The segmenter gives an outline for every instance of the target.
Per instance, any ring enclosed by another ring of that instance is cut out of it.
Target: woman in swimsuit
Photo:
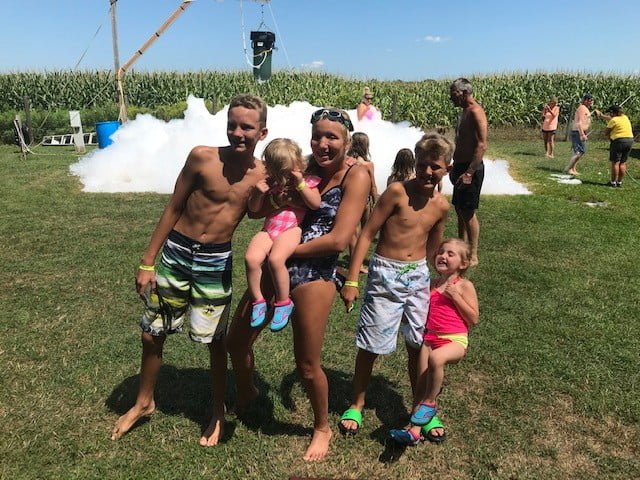
[[[314,413],[313,436],[303,458],[311,461],[323,459],[327,454],[332,433],[328,420],[328,382],[321,365],[321,355],[328,318],[336,292],[336,265],[338,256],[347,246],[358,224],[370,190],[370,175],[364,166],[350,165],[346,160],[353,126],[347,112],[332,108],[323,108],[314,112],[311,118],[312,130],[311,147],[312,153],[307,172],[322,178],[318,186],[322,200],[320,208],[309,212],[302,223],[302,239],[288,263],[291,282],[291,297],[296,307],[291,317],[296,365]],[[227,343],[236,377],[237,393],[237,410],[240,414],[258,395],[253,376],[254,362],[252,347],[261,330],[250,328],[251,296],[246,292],[236,311],[228,334]],[[273,292],[273,286],[268,283],[269,276],[265,275],[264,293]]]

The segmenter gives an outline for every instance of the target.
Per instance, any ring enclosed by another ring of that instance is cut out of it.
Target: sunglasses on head
[[[321,119],[325,118],[331,121],[336,121],[340,123],[345,126],[350,133],[354,130],[353,125],[350,119],[344,114],[341,111],[333,109],[324,109],[320,109],[314,112],[311,117],[311,124],[314,124]]]

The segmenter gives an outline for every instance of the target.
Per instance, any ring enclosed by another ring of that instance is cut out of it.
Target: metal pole
[[[112,27],[112,43],[114,66],[114,73],[117,73],[120,67],[118,46],[117,27],[116,4],[118,0],[110,0],[111,25]],[[116,83],[116,100],[118,97],[118,91],[117,80]]]

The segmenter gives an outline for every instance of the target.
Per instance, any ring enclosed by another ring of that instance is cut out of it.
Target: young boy
[[[453,149],[452,143],[440,134],[427,134],[415,145],[416,177],[409,181],[392,183],[379,199],[357,242],[350,264],[348,278],[340,294],[349,312],[358,295],[358,273],[373,238],[379,230],[380,236],[375,253],[370,262],[368,280],[356,335],[357,354],[354,374],[352,403],[342,416],[338,427],[345,434],[355,434],[362,424],[362,413],[365,403],[365,392],[370,380],[373,365],[378,355],[391,353],[395,350],[399,328],[403,333],[409,358],[408,372],[415,398],[416,392],[417,372],[424,371],[426,359],[420,356],[426,315],[428,311],[430,294],[430,281],[427,259],[432,260],[441,241],[450,204],[437,190],[437,186],[447,171]]]
[[[250,191],[265,175],[264,166],[253,156],[257,143],[267,136],[266,120],[267,106],[260,98],[250,95],[239,95],[231,100],[228,112],[227,135],[230,145],[226,147],[197,146],[191,151],[177,179],[174,191],[158,222],[140,262],[136,277],[136,289],[147,305],[141,320],[143,350],[139,389],[135,405],[116,422],[111,439],[119,439],[141,418],[152,414],[155,410],[154,389],[162,361],[163,345],[167,334],[180,331],[189,311],[190,336],[193,341],[207,344],[209,348],[213,389],[213,416],[199,443],[203,446],[216,445],[222,436],[224,420],[224,400],[227,360],[224,342],[231,299],[232,262],[230,241],[236,228],[246,212]],[[163,244],[162,258],[155,275],[155,259]]]

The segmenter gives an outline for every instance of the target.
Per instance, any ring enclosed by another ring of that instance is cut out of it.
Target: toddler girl
[[[279,138],[270,142],[264,150],[263,157],[267,174],[267,179],[260,181],[251,193],[247,206],[251,212],[258,212],[262,207],[266,196],[275,209],[266,217],[263,229],[254,236],[248,245],[245,257],[248,287],[253,299],[251,327],[261,327],[266,320],[267,304],[261,291],[262,263],[267,260],[273,279],[276,297],[274,313],[270,327],[271,331],[280,331],[287,325],[294,306],[289,296],[289,275],[285,263],[300,242],[301,232],[299,225],[308,209],[318,209],[321,202],[320,194],[317,188],[321,178],[314,176],[304,176],[302,172],[305,166],[300,147],[292,140]]]
[[[422,349],[428,357],[427,371],[419,374],[417,391],[426,393],[414,409],[411,419],[411,424],[408,428],[391,430],[390,435],[395,441],[403,445],[415,445],[422,440],[421,429],[428,439],[438,442],[444,440],[444,435],[433,436],[429,433],[435,428],[433,421],[436,414],[436,398],[440,391],[444,378],[444,365],[455,363],[464,357],[468,344],[468,332],[470,327],[477,324],[479,320],[479,311],[477,295],[472,282],[462,276],[470,264],[470,252],[468,244],[460,239],[449,239],[442,242],[435,257],[435,268],[440,276],[431,285],[430,303]]]

